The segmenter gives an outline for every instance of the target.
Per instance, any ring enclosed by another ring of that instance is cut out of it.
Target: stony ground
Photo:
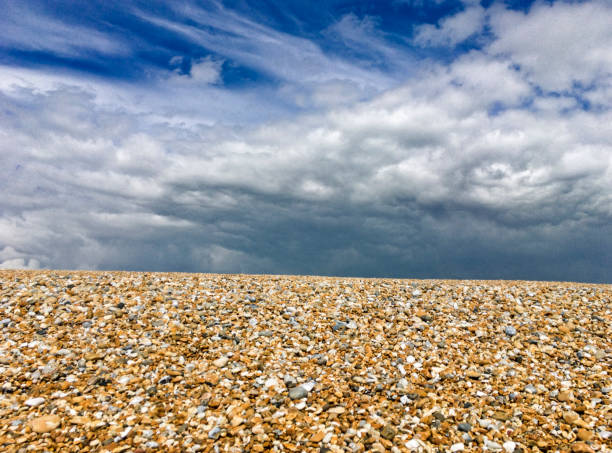
[[[184,274],[0,271],[0,451],[124,452],[267,451],[361,452],[366,451],[570,451],[575,452],[612,451],[612,286],[588,284],[522,282],[370,280],[305,277]]]

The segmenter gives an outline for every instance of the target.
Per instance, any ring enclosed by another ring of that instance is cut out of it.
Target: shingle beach
[[[265,451],[316,452],[412,451],[573,452],[612,452],[612,285],[509,281],[394,280],[317,277],[46,271],[0,271],[0,451],[7,452],[261,452]]]

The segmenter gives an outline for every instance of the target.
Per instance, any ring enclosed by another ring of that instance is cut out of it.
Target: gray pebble
[[[308,396],[308,391],[304,388],[302,386],[298,386],[289,389],[289,397],[293,400],[295,400],[305,398]]]
[[[348,328],[348,324],[344,322],[340,321],[336,321],[333,327],[332,328],[333,331],[337,331],[344,330]]]
[[[505,334],[511,337],[516,335],[517,334],[517,330],[512,326],[507,326],[504,331],[505,331]]]
[[[215,427],[209,431],[208,436],[208,438],[215,440],[217,440],[220,436],[221,432],[221,428],[220,428],[217,426]]]
[[[464,422],[460,423],[459,423],[457,427],[459,431],[466,432],[466,433],[470,431],[472,428],[471,424]]]

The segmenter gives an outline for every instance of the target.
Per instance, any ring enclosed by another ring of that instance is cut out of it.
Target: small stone
[[[506,326],[504,330],[505,334],[511,337],[516,335],[517,333],[517,331],[515,327],[511,326]]]
[[[472,369],[473,370],[469,370],[466,372],[466,376],[471,379],[477,380],[480,379],[481,375],[481,373],[477,371]]]
[[[256,435],[261,435],[265,434],[265,431],[262,425],[260,424],[256,425],[255,425],[251,428],[251,432]]]
[[[347,328],[350,329],[357,329],[358,327],[357,323],[355,321],[351,320],[349,320],[349,322],[347,324]]]
[[[159,386],[160,385],[167,384],[171,382],[172,379],[171,376],[167,375],[163,377],[158,381]]]
[[[508,453],[512,453],[515,451],[516,447],[516,443],[512,441],[505,441],[502,446],[505,452]]]
[[[580,418],[580,417],[576,412],[570,411],[568,411],[563,413],[563,420],[567,423],[571,425],[583,427],[584,428],[589,426]]]
[[[600,437],[605,440],[610,439],[612,438],[612,433],[611,431],[603,430],[604,431],[600,431],[599,434]]]
[[[215,440],[217,440],[220,436],[221,432],[221,428],[220,428],[217,426],[213,427],[208,433],[208,438]]]
[[[127,385],[132,379],[132,377],[128,375],[124,375],[126,376],[122,376],[116,380],[121,385]]]
[[[444,445],[446,442],[446,438],[437,433],[433,432],[429,438],[429,442],[430,442],[435,445]]]
[[[537,389],[534,385],[530,384],[529,383],[526,387],[525,385],[524,391],[531,394],[535,394],[537,393]]]
[[[445,418],[443,414],[439,411],[437,411],[432,414],[433,418],[441,422],[445,420]]]
[[[325,432],[324,430],[319,430],[318,432],[314,434],[310,440],[312,442],[319,442],[324,438],[326,433]]]
[[[397,430],[390,424],[386,424],[383,428],[381,432],[381,435],[384,439],[391,440],[397,435]]]
[[[47,415],[33,419],[30,423],[32,430],[37,433],[46,433],[51,431],[55,429],[60,425],[61,421],[60,417],[56,415]]]
[[[567,391],[560,391],[557,396],[557,400],[561,402],[568,402],[572,400],[573,399],[572,396],[571,392]]]
[[[292,388],[296,386],[297,386],[297,382],[295,378],[289,375],[285,375],[283,379],[284,382],[287,388]]]
[[[79,425],[85,425],[91,422],[91,421],[88,417],[84,416],[75,416],[70,419],[70,423],[72,424]]]
[[[416,439],[411,439],[410,441],[406,442],[405,447],[411,451],[419,451],[417,450],[421,449],[421,443]]]
[[[463,451],[464,449],[464,444],[459,442],[452,445],[451,444],[450,451],[454,453],[455,452]]]
[[[348,324],[344,322],[340,321],[336,321],[334,325],[332,326],[332,330],[335,332],[347,329],[348,328]]]
[[[472,428],[471,424],[466,422],[461,422],[463,423],[459,423],[457,427],[459,431],[464,432],[469,432]]]
[[[219,358],[214,361],[213,360],[213,365],[217,367],[218,368],[222,368],[226,366],[229,361],[229,358],[224,356]]]
[[[39,406],[45,402],[45,398],[39,397],[35,397],[37,398],[31,398],[25,401],[24,405],[31,407],[35,407]]]
[[[230,423],[232,427],[236,427],[240,425],[244,422],[244,419],[242,417],[238,416],[234,416],[231,421]]]
[[[587,442],[593,439],[593,433],[583,428],[579,428],[577,432],[577,438],[582,441]]]
[[[511,419],[512,418],[512,414],[507,412],[501,411],[495,411],[492,416],[493,419],[500,421],[507,421]]]
[[[502,450],[502,446],[498,443],[493,441],[489,441],[487,438],[484,443],[484,446],[485,450],[489,450],[492,451],[497,452]]]
[[[328,413],[335,414],[340,415],[338,414],[343,414],[346,410],[345,408],[341,406],[336,406],[338,407],[334,407],[328,410]]]
[[[478,422],[480,427],[486,429],[488,429],[494,427],[494,423],[490,420],[486,419],[479,419]]]
[[[572,445],[571,450],[574,453],[594,453],[594,451],[591,447],[586,444],[582,442],[577,442]]]
[[[309,392],[302,386],[301,385],[289,389],[289,397],[293,400],[301,399],[307,397]]]
[[[203,378],[206,383],[210,385],[215,386],[219,383],[220,378],[218,374],[213,372],[212,372],[205,374]]]

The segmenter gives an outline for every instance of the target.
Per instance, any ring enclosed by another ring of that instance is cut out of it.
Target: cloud
[[[77,57],[95,53],[110,56],[128,56],[131,52],[131,46],[122,40],[87,26],[67,23],[44,14],[34,6],[23,7],[26,5],[18,2],[2,2],[3,13],[0,17],[0,27],[3,31],[0,37],[0,47],[37,52],[46,51],[61,57]],[[84,39],[74,39],[78,36]]]
[[[214,84],[222,81],[221,74],[222,70],[223,60],[217,59],[216,60],[210,57],[198,59],[189,62],[189,71],[185,73],[183,72],[181,67],[184,62],[184,58],[180,56],[175,56],[170,60],[170,64],[177,67],[175,70],[175,80],[179,82],[182,80],[189,79],[189,82],[194,82],[198,84]]]
[[[485,20],[486,16],[485,9],[477,3],[476,4],[467,6],[464,10],[452,16],[441,19],[437,25],[426,24],[416,27],[414,37],[414,41],[416,45],[424,47],[452,47],[464,41],[477,33],[481,32],[485,24]]]
[[[383,71],[372,68],[365,68],[344,58],[338,58],[325,54],[317,44],[307,39],[289,34],[261,24],[215,3],[215,8],[203,9],[194,5],[175,7],[176,19],[161,18],[143,11],[136,12],[139,18],[163,29],[179,34],[195,44],[248,68],[252,68],[264,75],[282,83],[317,83],[335,80],[348,80],[362,87],[373,86],[382,88],[391,86],[395,81],[393,77]],[[361,27],[363,33],[374,31],[367,21],[359,25],[351,23],[342,29],[347,33]],[[391,51],[391,46],[383,47],[382,41],[375,41],[376,51]],[[355,34],[353,39],[359,39]]]
[[[612,6],[607,1],[594,1],[590,2],[557,2],[553,4],[538,2],[526,13],[498,9],[495,14],[491,14],[490,22],[492,31],[497,37],[489,47],[489,52],[494,55],[503,55],[509,57],[514,64],[518,65],[528,81],[547,91],[562,92],[593,89],[604,82],[609,88],[612,77],[612,55],[609,50],[612,46]]]
[[[21,258],[19,253],[13,248],[7,245],[4,249],[0,250],[0,269],[40,269],[40,262],[35,259],[27,259]]]
[[[500,26],[490,46],[461,55],[448,65],[428,60],[404,84],[352,98],[349,91],[363,79],[338,76],[337,70],[301,76],[290,69],[278,69],[278,74],[289,74],[276,91],[253,93],[218,86],[219,60],[201,59],[202,79],[176,74],[140,87],[49,75],[7,67],[0,69],[0,189],[0,262],[4,265],[64,268],[131,269],[423,277],[557,279],[612,281],[612,131],[612,111],[608,96],[599,99],[599,108],[588,108],[572,93],[561,94],[534,88],[535,69],[519,63],[524,48],[504,44],[508,30]],[[282,43],[272,31],[234,16],[228,25],[242,43],[245,28],[253,32],[253,47],[263,53],[268,38],[285,52],[309,47],[324,62],[321,50],[301,39]],[[272,118],[262,116],[281,99],[296,99],[305,92],[319,93],[320,98],[303,102],[317,108],[299,113],[290,111]],[[606,77],[594,77],[589,93],[610,90]],[[559,80],[574,78],[572,65],[561,66]],[[221,42],[188,28],[183,31],[222,47]],[[532,9],[533,16],[558,14],[555,8]],[[534,22],[544,34],[550,21]],[[494,15],[516,14],[499,8]],[[588,46],[598,48],[605,36]]]
[[[352,12],[341,17],[339,21],[335,22],[321,33],[328,39],[328,47],[333,43],[339,44],[344,50],[343,55],[359,59],[363,65],[378,67],[384,67],[388,73],[401,72],[406,78],[412,71],[412,67],[415,63],[415,59],[406,48],[391,43],[393,36],[388,36],[380,29],[380,19],[372,16],[365,16],[361,19]]]

